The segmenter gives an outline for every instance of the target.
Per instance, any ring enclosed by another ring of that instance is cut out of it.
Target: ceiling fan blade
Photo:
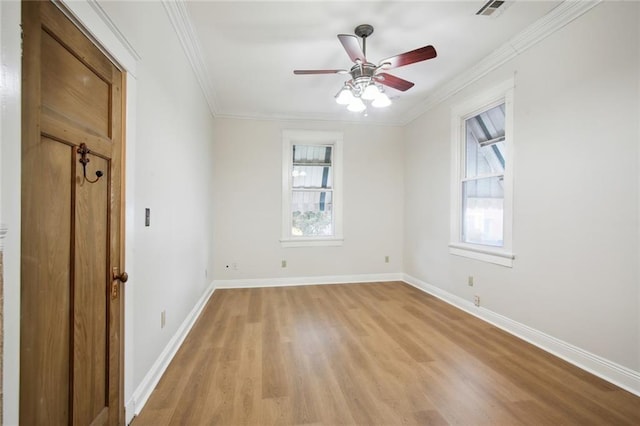
[[[295,70],[292,72],[296,75],[304,75],[325,74],[345,74],[349,72],[347,70],[339,69],[325,69],[323,70]]]
[[[411,82],[387,73],[380,73],[376,75],[376,80],[380,83],[389,87],[396,89],[400,91],[405,91],[409,89],[415,85]]]
[[[380,61],[380,65],[385,69],[389,69],[396,68],[422,61],[434,58],[437,56],[436,50],[433,46],[429,45],[408,52],[387,58]]]
[[[366,62],[366,59],[359,42],[357,37],[353,35],[345,34],[340,34],[336,37],[338,37],[348,55],[353,62]]]

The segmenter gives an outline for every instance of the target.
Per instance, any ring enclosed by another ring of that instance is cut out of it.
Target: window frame
[[[463,101],[454,106],[451,111],[451,197],[449,254],[461,256],[512,268],[515,257],[513,250],[513,167],[514,160],[513,133],[513,102],[514,80],[510,79],[502,83],[484,91],[473,97]],[[503,180],[504,188],[503,246],[499,247],[465,242],[462,238],[462,224],[463,216],[462,207],[463,183],[466,179],[465,173],[466,151],[466,137],[465,120],[503,103],[505,104],[505,153],[506,161]]]
[[[342,155],[343,133],[335,131],[307,130],[283,130],[282,135],[282,226],[280,241],[283,247],[341,246],[343,242],[342,195]],[[332,195],[332,208],[333,236],[297,236],[291,234],[292,222],[291,204],[293,187],[293,145],[332,146],[332,173],[333,185],[331,189]]]

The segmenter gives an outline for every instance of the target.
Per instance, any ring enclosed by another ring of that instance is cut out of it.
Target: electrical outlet
[[[477,295],[475,295],[474,298],[474,305],[478,307],[480,306],[480,297]]]
[[[166,310],[163,310],[161,313],[161,329],[165,327],[166,323]]]
[[[388,256],[385,256],[385,263],[389,263],[390,259],[390,256],[386,255]]]
[[[286,260],[282,260],[281,262],[281,266],[282,268],[286,268],[287,266],[287,262]]]
[[[468,286],[474,286],[474,277],[472,276],[468,276]]]

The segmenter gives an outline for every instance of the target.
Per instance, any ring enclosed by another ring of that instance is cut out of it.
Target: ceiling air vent
[[[496,10],[502,6],[505,2],[504,0],[489,0],[477,13],[476,11],[476,15],[480,15],[489,16],[493,14]]]

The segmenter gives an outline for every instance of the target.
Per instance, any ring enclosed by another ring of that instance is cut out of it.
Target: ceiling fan
[[[366,110],[366,106],[363,100],[372,101],[371,105],[375,107],[384,107],[390,105],[391,101],[385,93],[381,85],[387,86],[403,92],[413,87],[414,83],[387,73],[387,70],[404,66],[434,58],[437,56],[435,48],[430,45],[384,59],[376,65],[366,59],[366,40],[374,31],[373,25],[363,24],[356,27],[354,31],[355,35],[347,34],[341,34],[337,36],[348,55],[354,64],[350,69],[298,70],[293,71],[295,75],[334,74],[349,74],[352,78],[347,81],[335,97],[338,104],[348,105],[348,110],[357,112]],[[359,42],[358,37],[362,38],[362,48]]]

